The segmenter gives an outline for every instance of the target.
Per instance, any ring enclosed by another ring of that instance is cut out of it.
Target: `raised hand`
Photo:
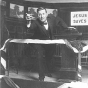
[[[26,20],[30,20],[28,21],[33,20],[35,20],[35,17],[33,17],[33,14],[30,14],[26,13]]]

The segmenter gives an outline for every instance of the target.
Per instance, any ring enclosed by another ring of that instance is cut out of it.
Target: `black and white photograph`
[[[88,0],[0,0],[0,88],[88,88]]]

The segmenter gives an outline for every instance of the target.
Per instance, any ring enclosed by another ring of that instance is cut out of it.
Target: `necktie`
[[[47,22],[44,22],[43,25],[47,25]]]

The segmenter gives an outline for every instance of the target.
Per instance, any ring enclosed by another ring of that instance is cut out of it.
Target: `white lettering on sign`
[[[75,12],[71,12],[71,26],[77,26],[88,25],[88,11],[79,11]]]

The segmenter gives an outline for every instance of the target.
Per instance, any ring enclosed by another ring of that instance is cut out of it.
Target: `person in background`
[[[37,12],[38,18],[35,19],[32,14],[27,14],[27,21],[28,19],[27,28],[27,32],[30,32],[34,34],[31,36],[31,39],[35,39],[46,40],[53,40],[54,38],[53,32],[55,29],[56,28],[58,27],[58,29],[60,25],[63,31],[64,30],[68,30],[67,25],[59,19],[58,18],[58,22],[55,18],[55,21],[54,18],[50,17],[48,17],[46,8],[40,7],[37,9]],[[39,79],[40,81],[44,81],[44,79],[46,75],[50,77],[53,75],[51,75],[49,69],[50,71],[50,66],[51,58],[53,57],[55,50],[55,44],[34,44],[34,45],[36,52],[38,64],[39,72]]]

